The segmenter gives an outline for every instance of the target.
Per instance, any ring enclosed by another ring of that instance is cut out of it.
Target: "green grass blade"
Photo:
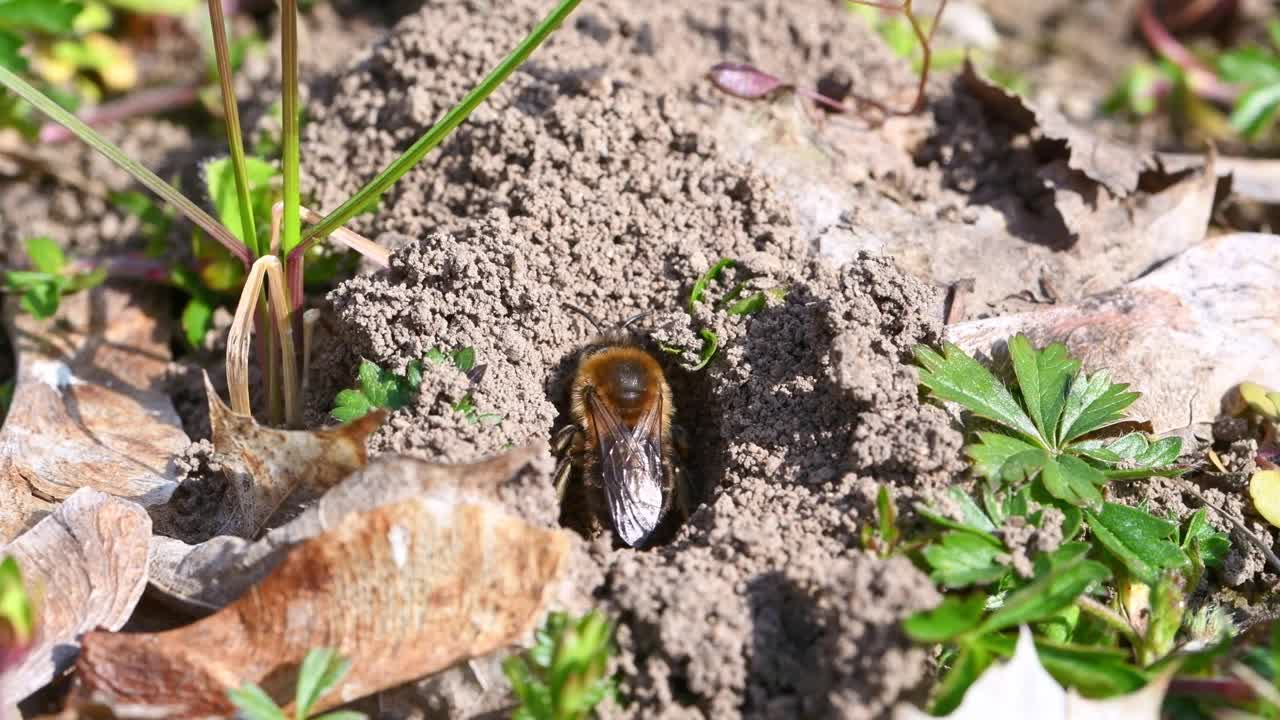
[[[555,9],[478,85],[456,106],[431,128],[403,154],[348,200],[307,231],[302,245],[292,251],[298,254],[318,238],[324,237],[359,213],[385,191],[437,146],[483,102],[552,33],[579,4],[580,0],[560,0]]]
[[[245,243],[251,253],[256,257],[261,255],[265,249],[259,247],[247,174],[244,147],[234,87],[234,74],[231,65],[224,13],[221,0],[209,0],[208,4],[213,42],[227,130],[231,161],[236,187],[238,203]]]
[[[283,148],[282,154],[283,186],[282,252],[286,256],[300,244],[300,209],[301,205],[300,182],[300,146],[297,14],[297,0],[281,0],[282,62],[282,76]]]
[[[130,158],[119,148],[8,69],[0,65],[0,84],[26,101],[53,120],[62,125],[88,145],[114,162],[154,193],[176,208],[223,245],[247,266],[253,261],[248,250],[233,234],[181,193],[145,167]]]

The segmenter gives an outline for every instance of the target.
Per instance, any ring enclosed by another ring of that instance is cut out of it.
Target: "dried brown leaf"
[[[190,442],[162,383],[170,357],[168,328],[161,296],[147,289],[104,286],[63,298],[57,317],[44,321],[17,311],[16,302],[6,304],[6,323],[15,348],[18,371],[10,412],[0,434],[0,541],[11,539],[77,490],[86,486],[149,506],[167,501],[177,484],[172,457]]]
[[[366,439],[386,417],[385,411],[377,411],[342,427],[310,431],[279,430],[259,425],[253,417],[236,414],[219,397],[205,375],[213,442],[217,461],[226,477],[229,500],[214,517],[200,519],[206,535],[219,534],[253,538],[265,527],[279,525],[294,515],[305,505],[367,463]],[[159,532],[168,534],[179,519],[181,496],[176,496],[173,504],[155,510]]]
[[[1275,288],[1280,286],[1280,236],[1258,234],[1233,234],[1205,240],[1146,276],[1116,291],[1043,310],[960,323],[947,328],[946,338],[972,353],[991,354],[1008,338],[1021,331],[1039,345],[1062,340],[1090,371],[1109,367],[1115,380],[1129,383],[1144,394],[1133,407],[1132,415],[1149,418],[1157,433],[1214,420],[1224,394],[1244,377],[1266,385],[1280,385],[1280,316],[1276,312]]]
[[[225,691],[251,681],[260,685],[283,706],[290,700],[300,662],[311,647],[332,646],[354,663],[349,676],[319,702],[318,711],[438,671],[522,639],[564,591],[562,582],[570,566],[571,535],[565,531],[534,526],[492,499],[500,493],[499,478],[484,465],[446,468],[404,458],[371,467],[329,494],[344,492],[350,507],[394,495],[397,487],[408,497],[361,511],[345,512],[323,501],[295,523],[315,522],[326,531],[296,545],[258,586],[225,609],[187,627],[156,634],[89,633],[77,668],[83,693],[99,692],[114,702],[169,707],[177,717],[231,714]],[[510,467],[513,460],[503,458],[490,467]]]
[[[0,697],[7,702],[17,702],[46,684],[72,664],[81,634],[98,627],[116,630],[126,622],[145,589],[151,521],[142,506],[85,487],[68,497],[56,510],[2,549],[0,554],[14,555],[21,567],[27,587],[36,599],[36,641],[23,663],[0,677]]]

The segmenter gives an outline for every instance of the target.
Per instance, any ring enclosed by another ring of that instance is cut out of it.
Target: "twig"
[[[87,109],[79,115],[80,119],[89,126],[101,128],[135,117],[178,109],[194,103],[198,97],[198,89],[190,85],[180,85],[142,90],[117,100]],[[38,141],[43,144],[57,144],[73,139],[76,135],[59,124],[50,121],[39,130]]]
[[[923,110],[926,98],[926,88],[931,66],[932,44],[933,36],[938,26],[948,0],[940,0],[927,35],[920,25],[912,9],[913,0],[903,0],[902,5],[894,5],[873,0],[850,0],[855,3],[895,12],[900,11],[904,13],[922,49],[922,67],[915,101],[908,111],[897,111],[892,114],[903,116],[915,115]]]
[[[1228,104],[1233,103],[1241,92],[1240,88],[1224,83],[1169,32],[1160,21],[1156,14],[1152,0],[1141,0],[1138,9],[1138,19],[1141,32],[1153,50],[1183,70],[1192,89],[1199,95],[1205,98]]]

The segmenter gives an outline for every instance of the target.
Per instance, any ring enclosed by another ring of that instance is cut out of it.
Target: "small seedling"
[[[299,671],[294,700],[294,712],[291,719],[262,688],[252,683],[228,692],[229,699],[239,710],[238,716],[244,720],[368,720],[365,714],[352,711],[336,711],[313,717],[310,711],[321,697],[339,684],[351,667],[351,663],[338,655],[336,650],[328,648],[310,650],[302,662]]]
[[[901,533],[897,525],[897,512],[889,486],[881,486],[877,494],[875,508],[876,522],[863,525],[860,532],[860,538],[863,548],[881,557],[887,557],[895,551],[901,539]]]
[[[523,655],[509,658],[503,665],[504,672],[511,683],[519,704],[512,715],[513,720],[586,720],[601,701],[616,698],[616,680],[608,674],[608,662],[614,651],[612,640],[614,624],[601,614],[593,611],[575,620],[560,612],[552,612],[535,635],[535,645]]]
[[[41,319],[52,317],[58,309],[62,295],[94,287],[102,283],[106,277],[106,270],[76,271],[70,267],[65,256],[57,244],[46,236],[26,240],[25,247],[34,269],[25,271],[15,270],[4,270],[5,291],[20,294],[20,308]]]
[[[392,411],[407,407],[417,395],[423,379],[424,360],[408,362],[404,375],[399,375],[383,369],[371,361],[363,360],[358,371],[358,388],[341,390],[335,398],[335,406],[330,415],[341,422],[346,423],[363,417],[376,408]],[[476,355],[473,348],[466,347],[448,354],[438,349],[429,350],[424,361],[434,364],[448,362],[471,378],[474,383],[483,371],[483,366],[476,367]],[[460,413],[472,424],[483,422],[498,423],[503,417],[496,413],[480,413],[474,403],[473,395],[469,392],[451,406],[454,411]]]
[[[786,290],[778,287],[741,297],[747,285],[745,280],[739,282],[726,293],[715,305],[716,309],[724,310],[729,316],[745,316],[755,314],[766,308],[770,300],[778,301],[785,297]],[[721,258],[696,280],[689,297],[687,305],[690,315],[694,314],[696,306],[701,303],[712,284],[720,279],[725,270],[734,266],[737,261],[727,258]],[[697,362],[691,369],[700,370],[706,366],[714,356],[719,347],[719,337],[711,329],[703,328],[698,332],[703,343]]]
[[[1153,441],[1137,431],[1106,439],[1107,432],[1123,427],[1124,411],[1140,396],[1125,384],[1113,383],[1105,369],[1089,375],[1081,371],[1080,362],[1068,357],[1066,347],[1058,342],[1038,351],[1020,334],[1007,343],[1019,396],[956,345],[945,344],[942,354],[922,345],[913,350],[921,369],[921,384],[940,400],[957,403],[975,417],[993,424],[994,429],[976,432],[977,442],[966,447],[976,473],[993,486],[1035,481],[1052,496],[1071,504],[1097,510],[1102,504],[1101,488],[1108,480],[1182,474],[1187,468],[1174,465],[1181,452],[1181,439],[1174,437]]]

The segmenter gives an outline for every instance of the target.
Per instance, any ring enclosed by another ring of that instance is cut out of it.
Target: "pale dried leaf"
[[[157,535],[153,540],[150,582],[172,605],[200,616],[224,607],[273,570],[291,548],[339,524],[349,515],[368,511],[426,492],[439,492],[443,488],[465,488],[468,494],[491,502],[504,493],[504,485],[522,482],[522,469],[546,451],[542,447],[514,450],[486,461],[465,465],[440,465],[398,456],[383,456],[363,470],[350,476],[288,523],[272,529],[255,542],[232,536],[220,536],[192,545],[173,538]]]
[[[84,486],[151,506],[166,501],[177,485],[173,456],[190,443],[162,382],[170,358],[167,316],[162,296],[148,289],[104,286],[65,297],[55,318],[43,322],[17,310],[17,302],[6,303],[7,325],[16,355],[18,371],[11,409],[0,433],[0,535],[0,541],[12,539],[56,504]]]
[[[96,628],[119,629],[128,619],[145,589],[151,522],[145,510],[138,505],[85,487],[71,495],[53,512],[0,551],[16,557],[28,589],[36,598],[36,641],[22,664],[0,677],[0,696],[7,701],[19,701],[46,684],[73,663],[81,634]]]
[[[479,656],[524,638],[564,590],[561,582],[569,571],[573,537],[566,531],[533,526],[491,499],[496,490],[479,486],[460,467],[451,473],[405,471],[406,477],[418,479],[420,491],[398,501],[328,521],[322,508],[316,519],[327,531],[295,546],[262,582],[227,608],[189,626],[159,634],[89,633],[77,668],[83,692],[103,692],[115,702],[170,706],[182,717],[231,712],[225,690],[250,682],[259,684],[283,706],[290,700],[298,665],[309,649],[319,646],[333,647],[354,665],[339,687],[322,697],[316,710],[332,707]]]
[[[206,518],[201,524],[212,529],[205,535],[222,534],[250,538],[256,537],[264,527],[279,525],[294,515],[305,505],[367,463],[366,439],[387,416],[380,410],[341,427],[313,431],[273,429],[259,425],[253,417],[234,413],[219,397],[205,375],[213,444],[218,462],[226,476],[229,500],[216,517]],[[178,519],[180,497],[175,497],[175,502],[155,511],[159,532],[167,534]]]
[[[1134,417],[1150,418],[1156,433],[1214,420],[1224,395],[1244,377],[1266,385],[1280,386],[1280,315],[1276,311],[1275,288],[1280,287],[1280,236],[1258,234],[1233,234],[1205,240],[1144,277],[1116,291],[1089,298],[1078,303],[948,326],[945,337],[971,353],[990,355],[1001,353],[1004,341],[1021,331],[1039,345],[1062,340],[1089,371],[1108,367],[1117,381],[1128,382],[1144,394],[1130,411]]]
[[[1064,690],[1040,663],[1031,632],[1026,626],[1022,626],[1014,655],[1008,662],[991,667],[968,689],[960,706],[945,717],[951,720],[1021,720],[1032,717],[1045,720],[1159,720],[1161,705],[1173,672],[1167,672],[1150,681],[1145,687],[1128,695],[1102,700],[1091,700],[1080,696],[1073,690]],[[933,717],[910,705],[901,704],[895,708],[894,720],[925,720]]]

